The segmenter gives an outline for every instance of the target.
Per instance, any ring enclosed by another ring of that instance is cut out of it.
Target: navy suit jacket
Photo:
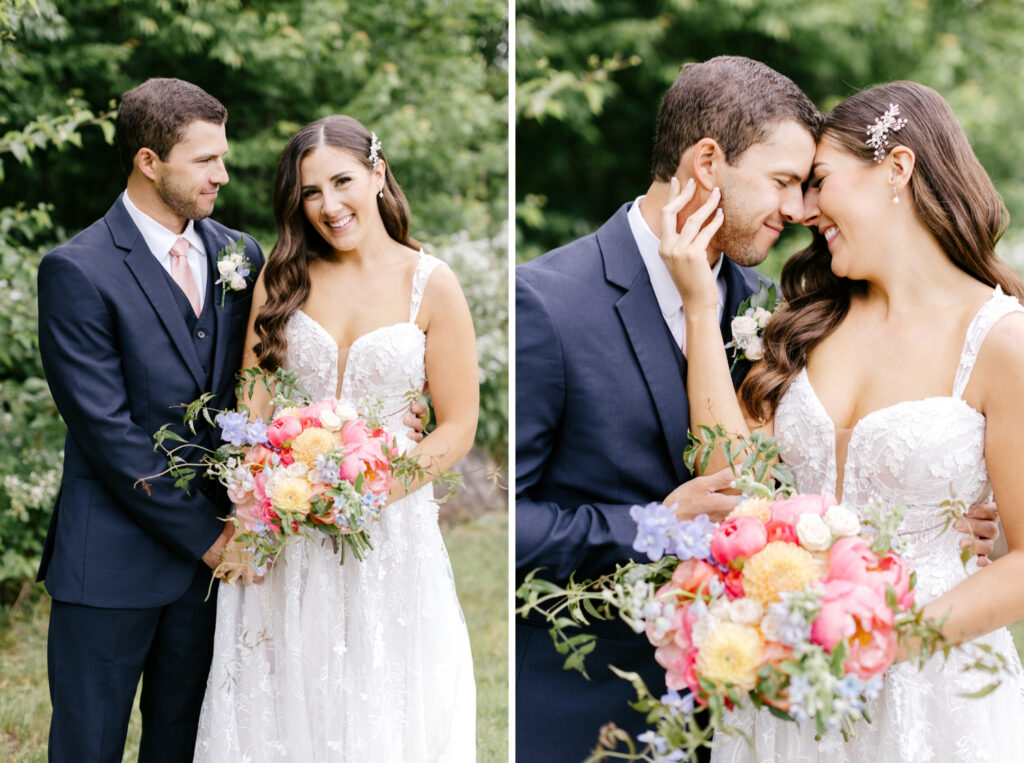
[[[50,390],[67,427],[63,476],[38,573],[56,600],[99,607],[136,608],[162,606],[179,598],[192,582],[198,561],[219,535],[228,504],[222,491],[192,487],[188,495],[168,476],[149,479],[145,488],[135,482],[166,470],[165,456],[154,452],[153,434],[166,422],[192,442],[211,442],[209,431],[201,424],[193,436],[182,427],[183,405],[210,391],[217,394],[213,407],[233,406],[235,374],[239,367],[255,277],[265,260],[257,242],[246,236],[246,256],[253,266],[246,290],[228,292],[222,309],[220,285],[213,292],[215,350],[212,371],[204,372],[190,332],[172,291],[173,287],[119,198],[105,216],[44,257],[39,268],[39,347]],[[216,274],[216,253],[241,235],[209,219],[195,222]]]
[[[690,415],[685,386],[686,362],[664,320],[627,219],[627,203],[596,232],[516,268],[516,578],[543,566],[543,577],[563,583],[575,570],[577,581],[613,570],[616,563],[641,556],[632,550],[636,527],[629,515],[630,505],[659,501],[690,477],[683,461]],[[590,683],[574,671],[564,671],[541,621],[517,621],[517,749],[520,760],[562,762],[581,761],[596,744],[599,727],[610,720],[635,733],[643,730],[643,716],[626,705],[636,696],[629,684],[606,669],[607,664],[642,673],[656,697],[664,690],[664,672],[654,663],[652,646],[619,623],[594,623],[599,643],[587,660]],[[730,323],[740,303],[757,289],[762,276],[725,258],[720,275],[727,285],[721,328],[724,338],[731,338]],[[738,384],[749,367],[738,363],[733,379]]]

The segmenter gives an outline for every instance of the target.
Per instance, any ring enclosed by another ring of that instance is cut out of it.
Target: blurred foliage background
[[[521,262],[594,230],[622,204],[643,193],[650,182],[650,154],[658,105],[682,64],[724,54],[743,55],[760,60],[793,79],[823,111],[866,86],[898,79],[914,80],[934,88],[948,100],[1011,212],[1011,226],[999,252],[1020,269],[1024,264],[1024,80],[1024,4],[1016,0],[827,0],[516,0],[516,258]],[[811,239],[802,228],[787,232],[761,269],[776,277],[784,260]]]
[[[398,2],[361,2],[346,0],[0,0],[0,427],[0,604],[12,602],[35,571],[59,479],[63,426],[49,396],[38,357],[36,337],[35,274],[40,256],[105,213],[126,183],[112,141],[113,112],[122,93],[151,76],[175,76],[200,85],[227,105],[230,183],[220,193],[215,218],[254,235],[268,253],[275,240],[271,202],[277,158],[288,137],[305,123],[331,113],[350,113],[377,133],[412,208],[411,234],[454,267],[470,300],[478,335],[482,404],[478,443],[503,467],[507,453],[508,47],[507,4],[502,0],[402,0]]]

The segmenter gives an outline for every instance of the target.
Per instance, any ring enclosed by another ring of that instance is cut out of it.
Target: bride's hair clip
[[[883,161],[889,141],[890,134],[898,132],[907,124],[907,119],[899,117],[900,109],[898,105],[890,103],[888,109],[871,125],[867,127],[866,132],[869,136],[866,144],[874,149],[874,160],[879,163]]]
[[[377,169],[379,158],[379,152],[381,151],[382,147],[381,143],[375,133],[371,131],[371,141],[368,159],[371,163],[374,171]]]

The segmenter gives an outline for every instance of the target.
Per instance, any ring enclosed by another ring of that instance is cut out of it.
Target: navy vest
[[[208,269],[206,293],[201,314],[197,317],[183,291],[166,270],[161,268],[177,305],[187,326],[205,375],[203,386],[204,391],[209,391],[212,377],[215,342],[214,332],[215,330],[214,311],[219,305],[214,284],[215,278],[207,256]]]

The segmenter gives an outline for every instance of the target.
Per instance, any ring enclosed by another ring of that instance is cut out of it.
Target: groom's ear
[[[698,141],[693,147],[690,159],[691,164],[690,173],[696,183],[706,191],[710,191],[720,184],[717,175],[719,166],[724,160],[724,154],[718,142],[708,136]]]
[[[159,159],[158,155],[151,148],[143,147],[136,154],[134,160],[134,166],[146,177],[152,180],[156,178],[156,170],[155,166]]]

